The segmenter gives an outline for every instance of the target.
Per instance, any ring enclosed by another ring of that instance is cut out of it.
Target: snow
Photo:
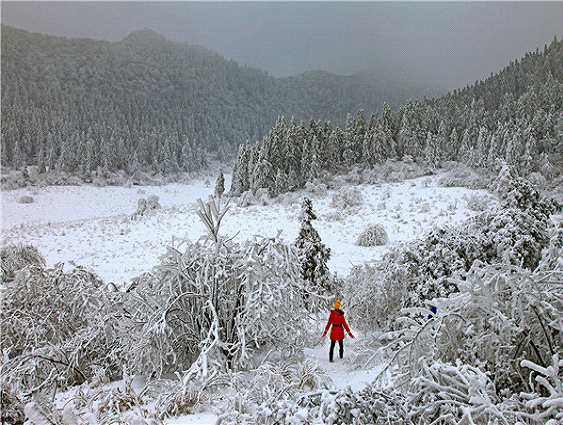
[[[177,418],[170,418],[165,421],[166,424],[185,425],[212,425],[216,424],[218,417],[217,415],[205,413],[200,414],[184,415]]]
[[[35,245],[44,256],[49,267],[61,262],[81,265],[95,272],[105,281],[124,287],[133,278],[157,265],[167,245],[177,246],[184,237],[194,241],[205,235],[205,230],[197,215],[197,199],[206,200],[214,191],[213,185],[198,180],[189,185],[177,184],[149,187],[121,187],[61,186],[40,189],[28,188],[2,192],[2,243],[21,243]],[[456,225],[477,214],[467,207],[469,196],[482,196],[489,203],[498,202],[485,191],[439,187],[435,175],[397,183],[356,186],[363,196],[362,204],[340,212],[331,206],[333,189],[322,195],[302,193],[312,199],[314,210],[318,218],[312,223],[324,243],[331,248],[332,256],[328,264],[331,271],[345,277],[353,266],[380,258],[395,244],[415,238],[437,225]],[[233,201],[220,229],[220,234],[227,235],[240,243],[257,235],[272,237],[281,232],[281,237],[287,241],[295,241],[300,227],[301,196],[295,196],[294,202],[239,207]],[[353,365],[356,340],[346,339],[344,359],[328,360],[329,341],[327,337],[318,346],[305,348],[305,355],[318,363],[331,379],[333,388],[359,390],[374,379],[381,368],[361,369]],[[390,238],[386,246],[365,247],[357,246],[356,240],[369,224],[382,224]],[[167,424],[215,424],[219,417],[211,413],[199,413],[166,420]],[[162,207],[142,216],[135,216],[138,200],[156,194]],[[35,199],[30,205],[17,202],[25,194]],[[225,186],[230,187],[230,175],[225,175]]]
[[[338,358],[338,346],[335,348],[333,364],[329,360],[329,353],[330,341],[327,336],[322,344],[313,348],[305,348],[305,356],[315,360],[332,380],[333,388],[339,390],[350,388],[354,391],[359,391],[374,380],[380,372],[383,367],[383,365],[369,369],[356,369],[350,360],[354,357],[355,351],[356,339],[345,338],[344,343],[344,356],[342,359]],[[361,339],[361,336],[356,337]]]
[[[126,286],[130,280],[155,266],[168,245],[175,246],[183,239],[196,240],[205,234],[205,229],[196,214],[198,197],[205,200],[213,193],[214,187],[199,179],[190,185],[174,184],[146,187],[129,187],[60,186],[37,189],[20,189],[2,192],[2,242],[33,244],[45,256],[48,266],[72,262],[94,271],[106,282],[112,282],[121,287]],[[386,184],[382,186],[358,185],[364,200],[360,206],[341,211],[341,220],[333,219],[337,210],[330,205],[334,191],[330,191],[324,196],[310,195],[318,219],[312,222],[324,243],[331,248],[332,256],[328,264],[331,271],[343,276],[348,274],[352,266],[380,258],[394,243],[415,238],[433,226],[463,222],[476,213],[468,209],[466,199],[473,191],[468,189],[437,187],[436,178],[425,177],[400,183]],[[295,240],[299,229],[300,197],[296,196],[295,202],[287,204],[274,203],[264,206],[237,207],[233,201],[219,232],[241,242],[257,235],[272,237],[281,231],[281,237],[289,242]],[[369,223],[380,223],[389,234],[389,245],[363,248],[355,244],[358,237]],[[133,217],[139,199],[156,194],[162,207],[143,216]],[[30,204],[21,204],[17,201],[24,195],[31,195],[35,201]],[[226,187],[230,186],[230,175],[226,175]]]

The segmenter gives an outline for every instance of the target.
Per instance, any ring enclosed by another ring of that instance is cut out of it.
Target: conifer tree
[[[328,282],[329,272],[327,262],[330,258],[331,253],[329,248],[323,244],[318,233],[310,223],[317,218],[313,210],[313,206],[310,199],[304,198],[302,205],[301,218],[301,227],[295,244],[298,250],[301,266],[302,277],[307,281],[315,288],[322,288],[326,290],[330,290],[329,281]]]
[[[13,152],[13,157],[12,164],[15,170],[17,170],[22,167],[23,163],[23,155],[20,146],[19,140],[17,139],[16,139]]]
[[[218,179],[217,177],[214,193],[216,197],[220,197],[224,194],[225,188],[224,184],[225,182],[223,172],[221,168],[219,171]]]
[[[39,174],[44,174],[46,171],[46,160],[45,145],[44,141],[41,141],[40,144],[37,160],[37,170]]]

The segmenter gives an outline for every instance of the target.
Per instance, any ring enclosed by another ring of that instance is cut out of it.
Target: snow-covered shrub
[[[380,224],[370,224],[359,236],[356,242],[356,245],[369,247],[376,246],[384,245],[388,243],[389,239],[386,231],[384,227]]]
[[[472,194],[465,197],[468,209],[477,212],[481,212],[487,210],[489,203],[487,197],[476,194]]]
[[[118,368],[115,339],[117,331],[115,316],[111,314],[112,302],[108,299],[112,294],[106,292],[101,281],[93,274],[79,267],[67,272],[63,271],[62,264],[53,269],[38,267],[22,269],[13,280],[4,283],[1,305],[1,344],[4,356],[1,365],[1,381],[11,386],[16,391],[42,390],[46,391],[54,386],[61,388],[85,381],[93,376],[101,364],[108,376],[112,376]]]
[[[45,260],[34,246],[18,244],[18,245],[11,244],[2,247],[0,251],[0,257],[1,273],[0,277],[3,282],[13,280],[16,272],[26,267],[45,267]]]
[[[312,195],[325,196],[327,193],[327,185],[324,183],[318,181],[312,182],[307,181],[305,184],[305,189],[308,193]]]
[[[526,401],[526,407],[533,412],[533,419],[538,422],[551,421],[555,424],[563,423],[563,359],[559,358],[560,353],[555,353],[552,357],[549,366],[541,366],[533,362],[526,360],[522,361],[521,366],[530,369],[536,373],[535,378],[536,385],[533,387],[534,392],[521,394]]]
[[[456,279],[460,292],[431,302],[437,307],[436,313],[426,309],[407,309],[398,321],[403,326],[387,336],[391,342],[385,349],[395,348],[390,365],[397,364],[401,367],[387,369],[393,376],[394,382],[403,382],[418,406],[414,411],[423,412],[425,418],[449,416],[454,423],[461,423],[464,417],[466,421],[505,419],[510,423],[520,420],[534,419],[534,409],[547,409],[552,403],[531,395],[528,399],[540,401],[525,403],[517,398],[521,391],[531,392],[526,367],[539,372],[537,365],[545,365],[555,355],[563,351],[563,300],[560,295],[563,290],[563,277],[561,273],[532,271],[508,265],[486,266],[475,264],[464,280]],[[559,372],[542,366],[541,373],[550,377],[557,387]],[[538,423],[543,423],[547,416],[538,417]],[[546,379],[537,381],[543,385],[547,383]],[[550,397],[558,397],[558,389]]]
[[[277,401],[271,400],[259,406],[253,413],[247,414],[240,413],[221,416],[222,424],[258,423],[266,425],[283,424],[291,425],[320,423],[328,425],[345,424],[362,424],[385,425],[392,423],[398,425],[410,425],[414,423],[409,417],[409,413],[405,405],[405,399],[401,394],[392,390],[378,391],[369,386],[360,391],[353,391],[346,389],[338,391],[332,390],[320,390],[301,395],[292,400],[285,399]]]
[[[331,206],[340,210],[343,210],[349,207],[357,206],[362,204],[363,200],[363,196],[359,190],[355,187],[343,187],[334,194],[332,198],[332,202]]]
[[[31,196],[27,195],[23,195],[18,199],[18,203],[23,204],[29,204],[34,203],[34,198]]]
[[[51,401],[44,396],[41,395],[36,397],[25,405],[24,410],[26,421],[24,425],[47,425],[63,423],[63,419],[61,413]]]
[[[444,363],[438,360],[429,365],[423,357],[420,362],[420,373],[410,381],[407,392],[408,396],[406,403],[409,408],[409,416],[413,417],[420,423],[431,423],[438,418],[445,423],[451,423],[460,425],[464,423],[492,423],[496,420],[502,423],[511,423],[514,419],[512,414],[503,413],[496,405],[499,400],[489,376],[477,367],[463,364],[459,361],[454,364]]]
[[[149,405],[154,396],[148,394],[148,386],[138,393],[133,389],[131,377],[125,376],[124,383],[116,384],[95,389],[86,383],[75,390],[71,403],[66,404],[62,413],[52,403],[43,401],[35,406],[37,419],[41,420],[41,416],[37,414],[43,411],[51,411],[63,419],[58,421],[45,423],[84,424],[120,424],[124,423],[138,425],[163,425],[162,420]],[[39,425],[46,422],[31,422]]]
[[[521,210],[517,208],[510,208],[484,215],[477,219],[482,225],[481,229],[495,253],[496,258],[504,263],[517,265],[532,269],[536,268],[542,256],[542,250],[548,246],[549,242],[548,226],[549,222],[546,216],[536,214],[530,210]]]
[[[246,409],[250,410],[266,402],[272,402],[281,399],[294,399],[298,394],[302,394],[327,388],[330,379],[320,367],[318,364],[309,359],[297,362],[293,358],[292,361],[284,361],[276,363],[265,363],[259,366],[253,373],[255,374],[250,383],[244,385],[238,390],[239,396],[238,404],[246,405]]]
[[[414,162],[410,162],[387,160],[384,164],[374,167],[374,171],[382,182],[403,182],[406,180],[417,178],[429,173],[420,165]]]
[[[158,394],[155,404],[155,410],[156,416],[162,420],[169,417],[177,417],[182,415],[196,413],[197,409],[207,405],[209,397],[207,393],[210,387],[209,383],[213,380],[213,378],[202,384],[198,382],[190,382],[185,384],[182,379],[170,380],[163,380],[157,384],[151,384],[152,391]]]
[[[547,181],[545,177],[541,174],[537,172],[532,172],[527,176],[527,180],[534,186],[540,189],[545,189],[547,186]]]
[[[563,220],[558,220],[560,221],[550,228],[550,238],[549,245],[543,250],[541,259],[538,268],[543,271],[554,270],[563,271]]]
[[[291,205],[298,204],[301,202],[302,196],[301,194],[294,192],[287,192],[281,194],[277,196],[277,202],[281,204],[282,205]]]
[[[160,209],[161,207],[160,203],[159,202],[159,197],[156,195],[149,195],[146,202],[147,204],[147,208],[150,210]]]
[[[305,297],[309,311],[316,311],[319,302],[300,277],[299,262],[295,248],[274,238],[256,239],[240,245],[218,234],[218,224],[225,211],[220,204],[206,205],[199,212],[208,217],[205,221],[211,236],[194,243],[186,240],[182,250],[170,247],[155,270],[141,277],[123,306],[131,314],[121,322],[125,330],[123,340],[128,357],[127,364],[131,371],[157,376],[179,370],[187,371],[183,378],[184,385],[196,378],[205,378],[222,368],[237,370],[252,364],[252,351],[269,347],[290,347],[307,335]],[[215,198],[210,203],[221,202]]]
[[[137,209],[135,213],[135,215],[144,215],[147,210],[148,210],[146,198],[140,198],[138,201],[137,205]]]
[[[506,166],[499,172],[498,184],[496,188],[503,201],[503,207],[508,209],[512,208],[516,208],[530,213],[538,219],[542,219],[547,218],[554,213],[562,210],[563,206],[553,198],[547,198],[543,197],[539,190],[530,182],[522,178],[512,176],[512,170]]]
[[[24,405],[12,389],[3,379],[0,383],[0,423],[5,424],[10,424],[19,425],[23,424],[25,420],[24,409]]]
[[[146,200],[145,198],[139,198],[138,203],[137,210],[134,215],[143,215],[148,212],[161,208],[158,196],[154,195],[149,195]]]
[[[349,301],[350,321],[356,327],[366,332],[373,332],[380,329],[387,329],[393,323],[407,296],[407,287],[406,280],[407,270],[400,265],[392,264],[385,268],[381,262],[373,266],[366,264],[354,267],[345,281],[344,288],[345,299]]]
[[[330,222],[338,221],[342,221],[344,218],[344,214],[340,211],[333,211],[326,213],[324,216],[324,220]]]
[[[253,194],[251,190],[250,190],[243,192],[238,199],[237,204],[240,207],[245,207],[259,204],[259,202],[255,195]]]

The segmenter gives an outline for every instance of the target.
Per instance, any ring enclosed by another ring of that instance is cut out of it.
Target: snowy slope
[[[2,193],[2,242],[33,244],[38,248],[51,266],[59,262],[73,262],[93,270],[105,281],[121,285],[158,264],[158,259],[168,245],[177,245],[179,239],[186,238],[195,241],[206,233],[203,226],[196,214],[198,197],[205,200],[213,193],[214,187],[199,180],[190,185],[171,184],[162,186],[140,188],[79,186],[51,187],[38,190],[20,189]],[[321,197],[311,195],[314,209],[318,217],[313,223],[325,244],[331,248],[332,256],[328,267],[344,277],[353,265],[381,257],[392,243],[412,239],[435,225],[454,224],[463,221],[476,213],[467,208],[466,200],[474,191],[468,189],[437,187],[436,178],[425,178],[381,186],[363,185],[357,186],[364,198],[363,205],[341,213],[340,219],[334,217],[337,210],[331,206],[333,190]],[[281,230],[281,237],[291,242],[296,238],[299,228],[300,201],[296,196],[296,202],[287,205],[276,203],[266,206],[237,207],[233,202],[221,226],[221,233],[241,242],[255,235],[274,236]],[[360,247],[355,245],[358,236],[369,223],[381,223],[389,234],[389,245],[380,247]],[[157,195],[162,208],[144,216],[133,217],[139,199]],[[24,195],[32,195],[34,203],[22,204],[17,201]],[[481,196],[491,196],[482,191]]]

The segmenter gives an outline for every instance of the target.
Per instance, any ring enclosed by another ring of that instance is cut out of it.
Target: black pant
[[[331,343],[329,353],[329,359],[332,363],[333,360],[333,357],[335,345],[337,341],[331,340]],[[342,358],[343,358],[344,349],[343,340],[340,340],[338,341],[339,345],[339,357]]]

